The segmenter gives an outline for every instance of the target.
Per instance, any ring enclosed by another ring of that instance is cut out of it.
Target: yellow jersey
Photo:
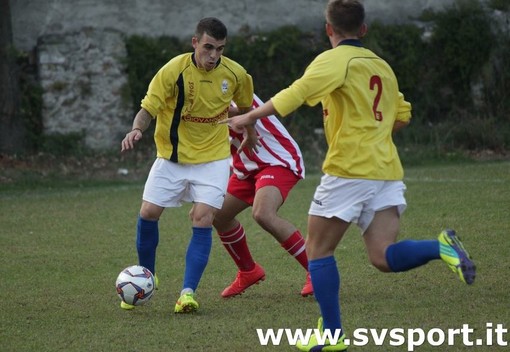
[[[224,159],[230,157],[229,135],[228,126],[217,122],[228,118],[228,110],[232,100],[241,108],[251,107],[254,92],[252,78],[241,65],[223,55],[214,69],[207,71],[196,66],[193,53],[186,53],[173,58],[159,70],[153,78],[141,103],[141,107],[148,111],[156,121],[154,138],[157,150],[157,156],[174,162],[186,164],[195,164]]]
[[[403,176],[403,169],[395,146],[392,139],[392,130],[396,119],[407,123],[411,117],[411,104],[407,102],[399,91],[397,79],[390,66],[373,52],[361,46],[361,42],[357,40],[345,40],[336,47],[319,54],[307,68],[304,74],[289,87],[276,94],[271,100],[278,113],[285,116],[303,104],[313,106],[321,101],[323,109],[323,123],[328,149],[322,168],[324,173],[338,177],[383,180],[401,180]]]

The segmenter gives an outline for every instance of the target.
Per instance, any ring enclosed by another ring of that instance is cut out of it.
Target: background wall
[[[45,135],[65,135],[73,133],[81,135],[88,147],[98,149],[115,148],[131,125],[133,108],[124,96],[127,77],[125,70],[125,36],[134,34],[154,36],[170,35],[182,39],[191,38],[197,21],[206,16],[214,16],[223,20],[232,35],[242,29],[268,31],[284,25],[299,25],[305,31],[312,30],[323,31],[324,21],[323,12],[327,0],[186,0],[154,0],[150,1],[126,0],[10,0],[14,44],[18,49],[34,53],[37,66],[38,78],[43,90],[42,124]],[[376,18],[384,22],[407,22],[427,8],[440,8],[455,1],[433,0],[402,1],[398,0],[365,0],[368,22]]]
[[[247,26],[254,30],[265,30],[288,24],[300,25],[304,28],[322,30],[323,18],[323,10],[327,1],[323,0],[191,0],[153,0],[149,1],[129,0],[10,0],[14,41],[18,49],[27,50],[33,49],[40,35],[71,32],[87,27],[112,28],[129,35],[133,34],[154,35],[169,35],[181,38],[191,37],[197,20],[206,16],[216,16],[225,22],[232,34]],[[454,2],[454,0],[415,0],[411,1],[393,0],[364,0],[369,21],[375,18],[388,22],[398,22],[407,21],[427,8],[441,8]]]

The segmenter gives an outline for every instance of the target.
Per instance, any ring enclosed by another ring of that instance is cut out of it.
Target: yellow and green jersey
[[[407,102],[399,91],[397,80],[393,71],[386,62],[371,51],[362,47],[359,40],[346,40],[336,47],[320,54],[307,68],[304,74],[289,87],[283,90],[271,99],[276,110],[283,116],[287,115],[303,104],[314,106],[321,101],[323,108],[323,121],[328,150],[323,165],[323,173],[339,177],[381,180],[399,180],[403,178],[403,169],[395,146],[392,139],[392,129],[396,120],[407,122],[411,117],[411,104]]]
[[[232,100],[241,108],[251,107],[254,92],[252,78],[241,65],[223,55],[214,69],[207,71],[196,66],[193,53],[187,53],[175,57],[162,67],[152,79],[145,97],[141,103],[141,107],[148,111],[156,121],[156,125],[154,137],[158,156],[178,163],[193,164],[208,162],[228,158],[230,154],[228,125],[217,123],[228,117],[228,109]]]

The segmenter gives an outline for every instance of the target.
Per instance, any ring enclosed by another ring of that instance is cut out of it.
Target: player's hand
[[[257,135],[254,127],[250,125],[245,128],[245,132],[243,134],[243,139],[237,151],[238,155],[239,154],[244,151],[248,155],[252,155],[253,152],[258,153],[258,147],[262,147],[260,140],[261,137]]]
[[[129,132],[128,132],[124,138],[121,143],[121,152],[124,152],[133,149],[136,142],[138,142],[142,137],[142,131],[139,129],[134,129]]]
[[[218,122],[221,124],[227,124],[229,125],[231,129],[238,133],[244,133],[245,129],[246,126],[251,125],[256,122],[256,120],[252,121],[248,112],[245,114],[238,115]]]
[[[234,132],[239,133],[243,133],[245,132],[245,128],[243,127],[237,127],[236,129],[235,125],[232,124],[232,120],[235,118],[231,117],[233,118],[227,118],[218,122],[218,124],[227,124],[231,130],[232,129]]]

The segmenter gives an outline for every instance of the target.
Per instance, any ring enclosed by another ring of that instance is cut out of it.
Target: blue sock
[[[200,280],[208,262],[209,255],[212,247],[212,227],[206,228],[193,227],[193,231],[186,255],[186,263],[184,277],[183,288],[190,288],[194,291],[196,290]]]
[[[309,260],[309,266],[308,266],[314,290],[314,295],[319,305],[323,321],[324,330],[330,329],[333,335],[335,329],[341,329],[341,316],[339,299],[340,279],[340,274],[337,268],[335,259],[332,255],[324,258]]]
[[[159,240],[158,221],[143,220],[140,216],[138,217],[137,230],[136,245],[138,253],[139,264],[145,267],[155,274],[155,266],[156,250]]]
[[[386,251],[386,259],[390,269],[394,272],[400,272],[409,270],[423,265],[434,259],[440,259],[439,244],[439,240],[423,240],[419,241],[413,240],[403,240],[389,246]]]

